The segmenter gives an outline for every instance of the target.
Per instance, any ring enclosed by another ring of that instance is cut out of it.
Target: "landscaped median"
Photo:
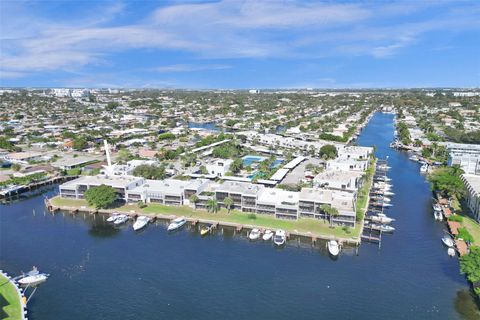
[[[1,302],[0,309],[0,313],[1,319],[10,320],[18,320],[22,319],[22,309],[20,297],[14,284],[10,282],[8,278],[1,273],[0,274],[0,298]]]
[[[352,242],[358,242],[361,228],[360,222],[355,228],[331,227],[328,221],[306,218],[301,218],[297,220],[285,220],[277,219],[271,216],[245,213],[233,210],[229,214],[226,209],[222,209],[215,213],[211,213],[204,210],[196,210],[187,206],[167,206],[159,204],[148,204],[148,206],[141,208],[135,204],[128,204],[122,206],[107,210],[107,212],[121,212],[132,213],[156,216],[158,215],[173,216],[183,216],[188,218],[244,225],[273,229],[283,229],[291,233],[303,234],[309,236],[327,239],[332,237],[342,240],[348,240]],[[55,207],[66,210],[96,210],[88,206],[85,200],[66,199],[58,197],[50,199],[50,203]]]

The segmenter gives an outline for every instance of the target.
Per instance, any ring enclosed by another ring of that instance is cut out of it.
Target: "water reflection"
[[[460,314],[461,318],[467,320],[476,320],[480,319],[480,302],[478,298],[474,296],[471,290],[458,290],[454,303],[456,311]]]

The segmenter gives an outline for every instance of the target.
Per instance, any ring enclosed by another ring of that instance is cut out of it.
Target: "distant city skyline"
[[[281,88],[409,88],[432,87],[480,87],[480,1],[408,1],[370,2],[258,1],[145,1],[141,2],[125,1],[0,1],[0,87],[100,87],[218,89]]]

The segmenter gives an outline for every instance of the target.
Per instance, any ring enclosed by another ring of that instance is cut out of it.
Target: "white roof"
[[[275,174],[269,179],[276,181],[281,181],[286,176],[289,171],[289,169],[287,169],[283,168],[276,171]]]
[[[300,163],[306,159],[306,157],[300,156],[298,157],[297,157],[288,163],[282,168],[287,169],[292,169],[299,165]]]

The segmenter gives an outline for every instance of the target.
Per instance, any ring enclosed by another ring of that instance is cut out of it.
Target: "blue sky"
[[[453,87],[480,87],[480,1],[414,1],[262,1],[75,1],[10,1],[0,0],[0,86],[64,87],[251,88],[282,88]]]

